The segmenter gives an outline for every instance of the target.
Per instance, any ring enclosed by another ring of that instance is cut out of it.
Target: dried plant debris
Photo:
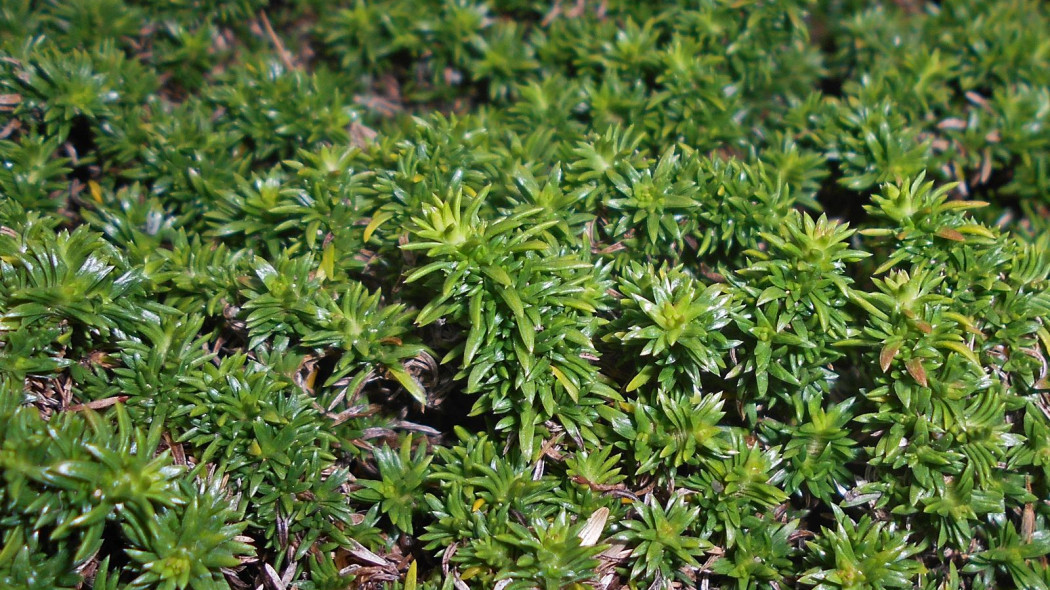
[[[1050,5],[1042,1],[671,0],[231,0],[13,0],[0,7],[0,587],[42,589],[289,590],[801,588],[1050,588]]]

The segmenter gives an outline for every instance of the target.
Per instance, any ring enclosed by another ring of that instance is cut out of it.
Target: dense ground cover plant
[[[12,0],[0,8],[0,588],[326,589],[361,588],[944,588],[1050,588],[1050,8],[1037,0],[982,1],[754,0],[423,0],[259,1]]]

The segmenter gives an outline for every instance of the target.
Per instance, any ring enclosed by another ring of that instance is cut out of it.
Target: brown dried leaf
[[[392,564],[387,560],[372,552],[356,541],[351,540],[354,547],[348,551],[351,555],[360,561],[384,568],[392,567]]]
[[[991,176],[992,170],[992,160],[991,151],[989,148],[985,148],[982,153],[982,162],[980,170],[979,179],[982,184],[987,184]]]
[[[894,358],[899,350],[900,346],[898,343],[893,345],[888,345],[884,346],[880,353],[879,360],[882,371],[886,373],[889,369]]]
[[[921,386],[926,387],[928,386],[927,375],[920,359],[916,357],[908,360],[905,364],[906,368],[909,373]]]
[[[957,230],[951,228],[943,227],[936,232],[936,236],[949,240],[959,242],[965,242],[965,236]]]
[[[9,111],[14,110],[14,107],[21,103],[23,97],[19,94],[0,94],[0,111]]]
[[[90,409],[94,410],[103,409],[128,400],[128,396],[113,396],[110,397],[74,405],[68,407],[66,411],[81,411],[85,409]]]
[[[602,536],[609,514],[609,509],[605,507],[601,507],[592,514],[588,519],[585,525],[578,534],[581,546],[594,546]]]
[[[947,129],[956,130],[963,130],[967,128],[967,122],[962,119],[953,117],[942,120],[937,126],[940,129],[949,130]]]
[[[349,132],[350,136],[351,144],[355,147],[362,149],[366,148],[377,136],[377,132],[369,127],[361,123],[355,121],[350,124]]]
[[[985,109],[991,112],[991,108],[987,99],[982,96],[976,92],[972,91],[968,91],[964,95],[966,99],[972,103]]]
[[[269,563],[264,564],[264,585],[269,590],[286,590],[286,586],[276,571]]]

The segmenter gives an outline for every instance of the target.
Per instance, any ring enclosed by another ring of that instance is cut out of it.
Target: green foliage
[[[627,386],[627,391],[632,391],[655,379],[660,388],[669,390],[699,382],[702,374],[717,374],[725,368],[725,352],[740,344],[726,338],[721,331],[730,321],[732,299],[721,285],[715,284],[704,287],[680,268],[670,269],[636,265],[625,270],[619,289],[622,294],[619,317],[609,328],[619,330],[607,336],[606,340],[621,343],[626,352],[645,357],[653,357],[654,363],[645,366]]]
[[[1039,0],[880,1],[876,0],[696,1],[260,0],[18,0],[0,3],[0,485],[0,588],[403,588],[941,588],[1049,587],[1050,446],[1050,10]]]
[[[833,505],[833,512],[836,522],[836,530],[824,529],[820,540],[807,543],[807,557],[812,566],[799,581],[820,590],[831,590],[841,588],[901,588],[912,587],[915,576],[922,573],[925,567],[913,556],[921,551],[923,547],[907,543],[907,535],[896,531],[882,523],[874,523],[867,515],[856,523],[838,507]]]
[[[631,573],[632,577],[639,576],[648,581],[673,579],[679,566],[684,565],[699,567],[698,558],[712,545],[703,539],[689,534],[690,525],[698,518],[699,509],[695,507],[690,509],[678,497],[669,499],[665,507],[653,502],[637,507],[637,518],[624,522],[625,530],[617,538],[632,547],[632,556],[637,559]]]
[[[613,430],[624,440],[623,445],[633,450],[638,464],[637,473],[650,473],[670,468],[671,472],[685,464],[695,464],[703,458],[717,455],[724,445],[720,423],[725,414],[722,410],[724,402],[718,394],[707,396],[697,393],[692,395],[680,394],[665,395],[660,393],[652,406],[639,402],[635,403],[633,416],[618,416],[612,420]]]
[[[767,584],[783,582],[785,575],[793,571],[793,558],[797,552],[792,541],[792,536],[798,528],[798,521],[786,523],[772,522],[755,519],[754,523],[727,552],[725,556],[714,563],[712,569],[714,573],[735,579],[738,589],[759,588]]]
[[[227,583],[219,570],[240,565],[238,556],[252,552],[251,546],[235,539],[236,535],[244,529],[245,523],[223,525],[217,528],[215,523],[224,523],[239,517],[223,498],[221,488],[215,485],[200,489],[183,489],[187,502],[178,514],[169,510],[145,527],[137,523],[123,525],[129,541],[128,555],[144,572],[129,585],[134,588],[223,588]]]
[[[528,527],[512,522],[510,526],[516,538],[509,539],[523,554],[511,569],[500,574],[497,579],[511,581],[507,588],[535,588],[538,580],[546,590],[554,590],[568,587],[579,582],[591,581],[594,576],[594,570],[599,562],[595,558],[605,547],[585,544],[579,534],[587,522],[575,527],[571,525],[566,512],[562,511],[552,520],[536,519]]]
[[[33,408],[5,409],[6,430],[2,442],[4,529],[0,576],[12,587],[45,587],[38,584],[71,587],[83,580],[76,569],[90,560],[114,551],[103,544],[113,540],[109,526],[120,526],[119,542],[126,545],[129,556],[141,566],[128,566],[125,573],[142,572],[131,584],[137,587],[206,588],[223,587],[226,583],[217,569],[239,565],[239,557],[254,553],[252,546],[234,539],[246,526],[222,489],[216,485],[198,489],[182,468],[172,464],[170,452],[156,453],[163,427],[162,419],[155,419],[148,433],[132,428],[128,412],[116,407],[116,428],[97,414],[67,412],[45,423]]]
[[[433,456],[427,456],[425,446],[419,445],[413,455],[411,447],[412,442],[411,437],[406,437],[397,453],[388,447],[378,448],[374,452],[381,480],[362,480],[364,488],[354,493],[355,498],[370,503],[377,503],[393,524],[410,536],[413,532],[412,520],[415,508],[421,494],[421,487]]]
[[[755,514],[772,509],[788,500],[789,496],[782,488],[786,471],[776,468],[784,461],[775,448],[762,449],[755,441],[748,441],[739,430],[730,434],[730,440],[723,456],[703,462],[701,469],[683,481],[683,485],[697,493],[697,502],[701,508],[700,520],[701,528],[707,534],[723,534],[727,548],[747,543],[745,530],[752,529],[752,534],[758,534],[753,520]]]

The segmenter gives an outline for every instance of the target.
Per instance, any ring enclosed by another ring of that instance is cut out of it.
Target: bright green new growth
[[[337,0],[263,1],[14,0],[0,3],[0,588],[233,590],[742,588],[1050,588],[1050,41],[1050,10],[1039,0],[880,1],[876,0]]]

